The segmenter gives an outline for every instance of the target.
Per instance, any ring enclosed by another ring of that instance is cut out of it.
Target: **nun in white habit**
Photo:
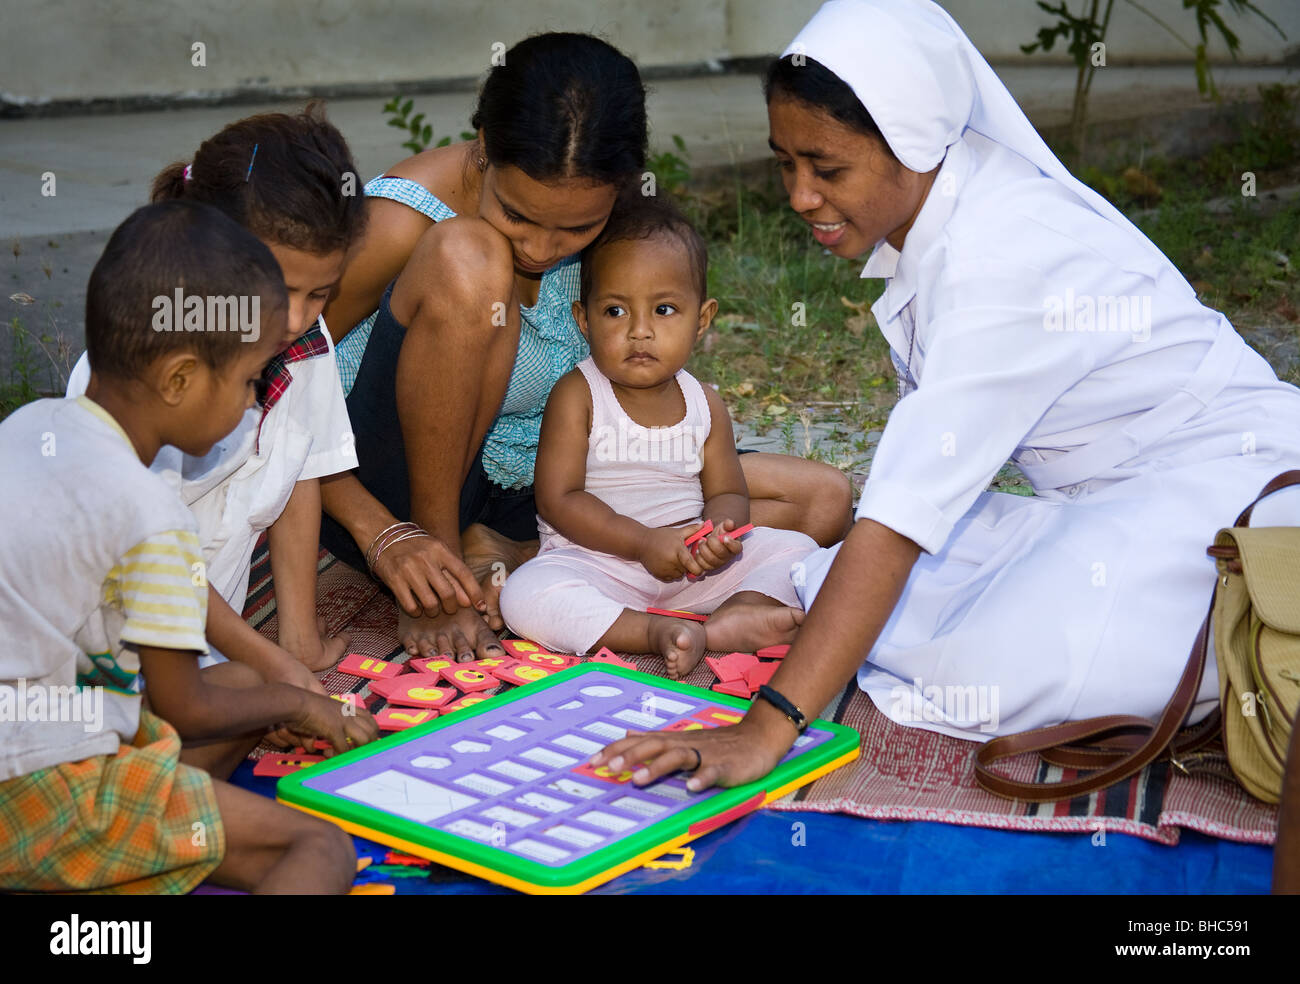
[[[766,79],[771,139],[793,207],[818,241],[840,257],[869,256],[861,276],[886,280],[873,311],[899,370],[900,398],[886,425],[848,539],[811,555],[794,576],[809,615],[770,687],[735,728],[624,739],[605,751],[602,761],[644,763],[635,782],[694,767],[693,787],[744,782],[765,774],[788,749],[801,716],[814,717],[853,674],[881,711],[900,723],[976,740],[1103,714],[1157,715],[1171,696],[1205,611],[1215,574],[1204,549],[1276,473],[1300,466],[1300,390],[1282,382],[1221,314],[1204,306],[1170,261],[1113,206],[1073,177],[1048,149],[993,71],[949,15],[930,0],[831,0],[800,32]],[[1300,497],[1288,490],[1262,502],[1251,525],[1300,525]],[[1029,477],[1033,497],[985,491],[1008,458]],[[1189,723],[1202,719],[1217,701],[1217,674],[1210,665]]]

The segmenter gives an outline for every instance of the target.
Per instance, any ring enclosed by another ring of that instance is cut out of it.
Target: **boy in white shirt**
[[[0,547],[0,618],[8,639],[0,655],[0,858],[0,889],[28,891],[187,892],[208,876],[218,883],[261,892],[345,892],[355,871],[350,840],[333,826],[217,780],[181,760],[181,737],[201,745],[195,761],[221,761],[224,747],[245,747],[246,735],[282,726],[306,743],[320,735],[338,752],[378,736],[370,715],[292,686],[262,682],[243,666],[200,674],[196,656],[205,651],[207,585],[193,518],[164,479],[146,468],[164,444],[200,457],[245,414],[266,363],[282,344],[287,300],[275,258],[256,238],[213,208],[179,201],[140,208],[113,234],[91,277],[87,293],[86,337],[95,369],[84,397],[30,403],[0,424],[0,500],[6,503]],[[198,330],[162,330],[152,316],[179,294],[199,301]],[[212,319],[220,299],[238,300],[239,320]],[[148,677],[148,707],[136,686],[141,675]]]

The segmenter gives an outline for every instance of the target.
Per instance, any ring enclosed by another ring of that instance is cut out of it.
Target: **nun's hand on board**
[[[631,772],[631,782],[642,787],[675,772],[688,772],[687,789],[697,792],[715,786],[733,787],[759,779],[771,772],[792,744],[797,734],[792,726],[762,727],[748,717],[738,724],[710,729],[668,732],[632,732],[594,755],[588,762],[595,767],[603,766],[613,773]]]

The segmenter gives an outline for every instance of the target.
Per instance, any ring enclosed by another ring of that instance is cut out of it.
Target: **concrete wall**
[[[392,82],[476,78],[489,66],[494,41],[508,46],[531,32],[556,29],[590,31],[609,38],[647,68],[686,66],[780,51],[819,4],[813,0],[433,0],[0,0],[0,101],[12,107],[62,101],[209,98],[225,94],[381,86]],[[1051,20],[1029,0],[944,0],[988,58],[1021,60],[1019,45],[1033,40],[1038,27]],[[1124,0],[1117,0],[1108,49],[1110,62],[1187,59],[1187,50]],[[1288,33],[1285,42],[1256,18],[1228,18],[1241,36],[1243,60],[1276,63],[1300,51],[1300,4],[1293,0],[1255,0]],[[1145,0],[1147,6],[1191,40],[1196,29],[1178,0]],[[205,44],[205,66],[192,65],[194,42]]]

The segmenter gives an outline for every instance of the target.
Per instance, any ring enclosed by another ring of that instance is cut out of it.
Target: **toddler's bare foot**
[[[805,616],[802,610],[771,603],[751,602],[737,602],[733,599],[714,612],[703,626],[709,650],[727,652],[753,652],[762,647],[791,643]]]
[[[649,640],[652,650],[664,656],[670,678],[677,679],[684,677],[698,664],[706,648],[705,627],[698,623],[665,616],[653,616],[649,632]]]

